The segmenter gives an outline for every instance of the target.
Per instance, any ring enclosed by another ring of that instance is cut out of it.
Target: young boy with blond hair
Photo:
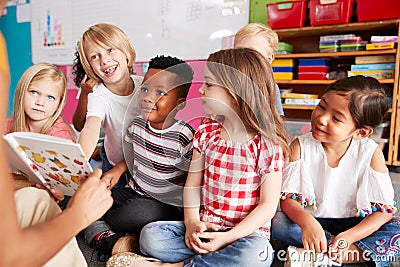
[[[234,47],[237,48],[241,47],[254,49],[263,55],[267,60],[270,65],[275,58],[275,54],[278,49],[278,36],[272,29],[261,23],[249,23],[238,30],[235,36],[234,41]],[[279,114],[283,117],[284,112],[282,107],[279,88],[276,83],[276,104]]]

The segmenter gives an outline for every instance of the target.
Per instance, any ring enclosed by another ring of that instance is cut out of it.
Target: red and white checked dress
[[[240,143],[221,139],[220,134],[222,125],[214,121],[200,125],[194,137],[193,146],[200,153],[205,156],[204,177],[202,188],[202,207],[200,213],[200,220],[210,222],[220,225],[223,228],[233,227],[241,222],[259,203],[260,189],[261,180],[268,173],[279,172],[283,172],[284,160],[283,149],[277,144],[271,140],[266,138],[259,134],[255,136],[250,140],[244,143]],[[270,221],[256,231],[264,237],[269,238],[270,230]]]

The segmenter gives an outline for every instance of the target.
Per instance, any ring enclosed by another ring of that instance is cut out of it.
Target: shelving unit
[[[390,132],[384,137],[390,139],[384,150],[387,165],[400,166],[399,146],[400,128],[399,70],[400,54],[400,49],[373,50],[367,51],[353,51],[339,52],[319,53],[319,37],[325,35],[347,34],[349,33],[361,36],[363,40],[370,40],[371,35],[389,35],[400,36],[400,20],[391,20],[364,22],[322,26],[284,29],[275,31],[279,36],[279,40],[294,45],[294,54],[276,55],[276,59],[329,58],[333,66],[339,66],[354,64],[354,60],[356,56],[382,55],[393,54],[396,56],[396,66],[393,78],[380,80],[385,87],[389,96],[392,96],[392,106],[389,110],[386,120],[390,121]],[[291,88],[294,92],[303,93],[321,94],[329,84],[333,83],[335,80],[276,80],[281,89],[286,88]],[[285,117],[290,119],[295,118],[309,119],[312,111],[315,107],[284,106],[285,113]]]

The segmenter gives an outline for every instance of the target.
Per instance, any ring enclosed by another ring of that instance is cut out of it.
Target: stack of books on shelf
[[[394,49],[398,41],[398,36],[371,36],[371,40],[370,44],[367,44],[366,49],[367,50],[373,50],[388,49]]]
[[[341,35],[331,35],[321,36],[319,46],[320,52],[335,52],[354,51],[366,50],[367,41],[363,41],[361,37],[353,34],[345,34]]]
[[[394,77],[395,63],[395,55],[377,55],[373,56],[357,56],[355,59],[355,64],[351,65],[351,69],[348,73],[348,76],[364,75],[365,76],[373,77],[377,79],[390,79]]]
[[[295,93],[285,93],[285,92],[281,94],[281,96],[283,105],[288,106],[317,106],[320,100],[317,94],[313,94]]]

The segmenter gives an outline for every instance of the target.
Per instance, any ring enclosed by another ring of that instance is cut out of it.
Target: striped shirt
[[[190,125],[180,120],[167,129],[159,130],[152,128],[148,122],[144,120],[140,116],[135,118],[128,128],[124,140],[133,145],[133,164],[129,168],[132,174],[132,178],[127,184],[139,194],[155,198],[160,201],[179,206],[182,206],[182,200],[183,188],[192,156],[192,142],[194,131]]]

